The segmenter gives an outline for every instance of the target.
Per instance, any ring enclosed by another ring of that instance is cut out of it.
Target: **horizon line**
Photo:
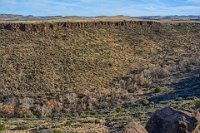
[[[179,17],[186,16],[184,17],[191,16],[200,16],[200,14],[198,15],[191,15],[193,14],[189,15],[175,15],[177,14],[171,15],[146,15],[138,16],[124,15],[104,15],[90,16],[72,15],[40,15],[42,16],[33,15],[29,14],[29,15],[18,14],[6,13],[0,13],[0,15],[9,15],[22,16],[26,17],[26,16],[41,17],[115,17],[119,16],[124,17],[161,17],[174,16]]]

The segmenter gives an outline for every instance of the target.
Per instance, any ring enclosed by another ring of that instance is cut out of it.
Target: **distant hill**
[[[27,16],[20,15],[6,14],[0,14],[0,20],[26,20],[37,19],[39,18],[31,15]]]
[[[91,17],[71,16],[34,16],[30,15],[26,16],[21,15],[9,14],[0,14],[0,20],[3,21],[8,21],[25,20],[37,20],[46,19],[44,20],[49,19],[72,19],[89,18],[101,19],[104,18],[109,19],[107,18],[113,19],[117,19],[115,18],[122,19],[132,19],[137,18],[141,19],[158,20],[195,20],[199,21],[200,20],[200,16],[195,16],[191,15],[187,16],[179,16],[175,15],[171,16],[145,16],[135,17],[119,15],[117,16],[101,16]]]
[[[146,19],[161,20],[200,20],[200,16],[195,16],[191,15],[187,16],[179,16],[176,15],[172,16],[142,16],[138,18],[141,18]]]

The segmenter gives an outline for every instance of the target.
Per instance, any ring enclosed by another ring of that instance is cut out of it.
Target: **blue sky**
[[[0,14],[19,14],[24,15],[47,16],[54,16],[58,15],[65,16],[71,16],[75,15],[80,16],[97,16],[104,15],[108,16],[119,15],[138,16],[169,15],[200,15],[200,0],[0,0]]]

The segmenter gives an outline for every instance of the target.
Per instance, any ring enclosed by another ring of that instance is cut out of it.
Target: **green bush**
[[[56,128],[55,133],[62,133],[62,130],[61,129],[57,129]]]
[[[159,87],[155,87],[154,92],[155,93],[160,93],[162,90],[162,88],[158,86]]]
[[[6,130],[5,129],[5,125],[2,123],[0,123],[0,131]]]
[[[147,99],[143,99],[142,102],[143,106],[144,104],[145,106],[150,104],[149,100]]]
[[[195,104],[195,108],[200,108],[200,100],[196,100],[194,104]]]
[[[120,113],[124,111],[123,110],[122,108],[116,108],[115,112],[116,110],[116,113]]]
[[[70,120],[69,120],[65,122],[65,126],[69,126],[68,127],[72,125],[73,122]]]
[[[101,123],[99,119],[96,119],[95,122],[95,124],[97,124]]]

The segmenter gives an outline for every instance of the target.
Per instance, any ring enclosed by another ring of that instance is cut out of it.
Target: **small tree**
[[[4,124],[0,122],[0,131],[6,130],[5,129],[5,125]]]

